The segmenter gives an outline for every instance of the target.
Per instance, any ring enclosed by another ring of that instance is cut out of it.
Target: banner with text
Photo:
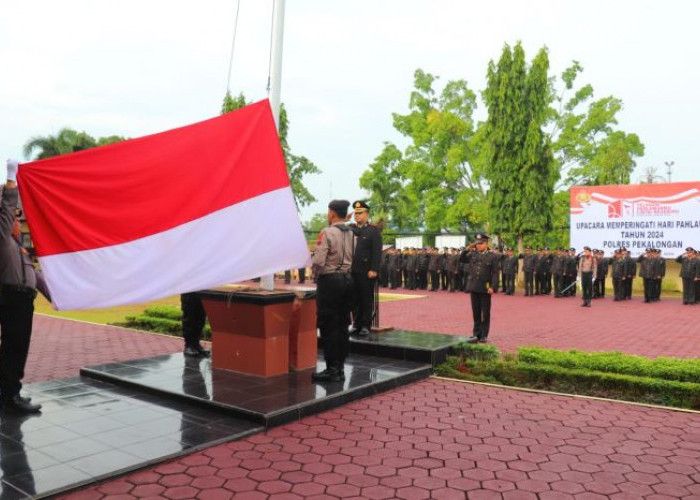
[[[679,182],[659,184],[587,186],[570,188],[570,244],[579,250],[585,246],[601,249],[609,256],[617,248],[626,247],[632,256],[638,256],[649,247],[658,248],[664,258],[673,258],[683,253],[686,247],[700,248],[700,182]]]

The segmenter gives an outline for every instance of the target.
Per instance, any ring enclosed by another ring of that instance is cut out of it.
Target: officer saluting
[[[376,283],[381,263],[382,241],[381,232],[376,226],[369,224],[369,206],[363,201],[358,201],[353,202],[354,218],[356,224],[351,226],[352,230],[355,235],[355,245],[354,256],[352,260],[352,272],[354,291],[353,327],[350,332],[356,332],[358,336],[364,337],[369,336],[374,310],[379,305],[374,303]]]
[[[478,342],[483,343],[487,342],[490,324],[491,295],[498,291],[498,275],[499,267],[498,263],[499,255],[488,252],[488,236],[481,234],[477,234],[475,242],[469,245],[461,255],[460,261],[468,265],[468,275],[465,290],[470,293],[473,318],[473,336],[468,339],[469,342]]]

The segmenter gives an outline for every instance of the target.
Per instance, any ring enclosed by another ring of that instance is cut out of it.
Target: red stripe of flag
[[[264,100],[216,118],[157,134],[22,165],[19,174],[20,191],[38,256],[44,256],[100,248],[127,242],[165,231],[240,202],[290,185],[279,140],[268,101]],[[237,221],[230,221],[233,228]]]

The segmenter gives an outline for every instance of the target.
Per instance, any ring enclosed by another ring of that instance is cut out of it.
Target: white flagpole
[[[283,41],[285,4],[285,0],[273,0],[273,18],[271,50],[269,97],[275,123],[279,132],[279,117],[281,97],[281,84]],[[274,290],[274,275],[266,275],[261,278],[260,288],[264,290]]]

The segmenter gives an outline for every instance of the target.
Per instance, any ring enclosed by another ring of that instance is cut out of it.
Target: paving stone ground
[[[130,499],[134,498],[203,499],[332,499],[336,498],[559,499],[595,500],[608,498],[657,500],[679,498],[700,500],[700,415],[620,403],[532,393],[502,388],[431,379],[370,398],[235,442],[221,445],[67,495],[69,499]],[[578,299],[495,296],[491,340],[506,351],[523,344],[592,350],[618,350],[647,355],[700,356],[700,307],[681,306],[679,299],[666,299],[657,304],[644,304],[637,298],[628,302],[596,301],[591,309],[578,308]],[[37,316],[25,382],[75,376],[81,366],[172,352],[182,349],[181,339]],[[425,298],[383,303],[381,323],[407,329],[469,335],[471,326],[467,294],[425,293]]]
[[[212,448],[66,496],[70,500],[153,498],[244,499],[278,500],[354,498],[359,499],[574,499],[578,500],[700,498],[700,419],[698,415],[606,402],[542,394],[432,379],[369,398],[239,441]]]

